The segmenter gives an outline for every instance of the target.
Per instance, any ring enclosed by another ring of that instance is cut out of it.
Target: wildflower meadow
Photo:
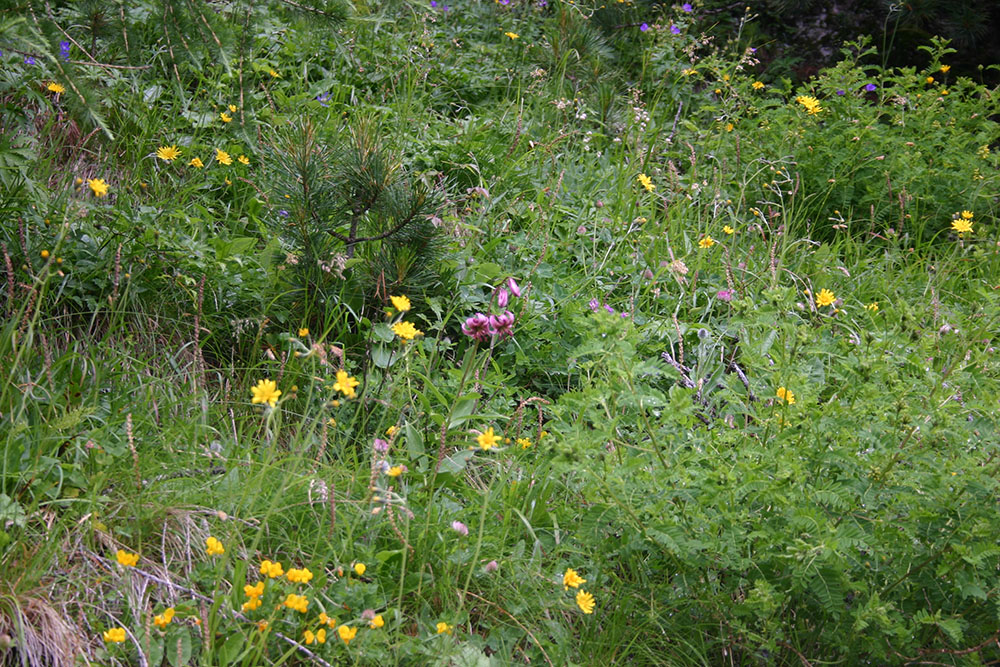
[[[317,665],[983,665],[1000,663],[1000,171],[1000,65],[970,63],[961,45],[928,31],[903,66],[890,58],[904,7],[890,7],[880,35],[857,34],[811,72],[777,50],[752,3],[558,0],[14,1],[0,12],[0,666]]]

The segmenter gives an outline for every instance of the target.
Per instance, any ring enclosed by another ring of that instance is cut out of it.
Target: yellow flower
[[[137,563],[139,558],[138,554],[132,554],[120,549],[116,553],[117,562],[124,567],[134,567]]]
[[[411,322],[401,321],[393,325],[392,329],[396,335],[406,341],[414,339],[416,335],[420,335],[423,333],[415,327]]]
[[[835,302],[836,299],[834,295],[829,289],[822,288],[816,297],[816,305],[819,307],[823,307],[831,305]]]
[[[315,634],[309,630],[305,630],[303,634],[305,644],[312,644],[315,640]]]
[[[759,81],[755,81],[754,83],[753,81],[752,88],[755,90],[760,90],[765,88],[765,84]]]
[[[103,638],[105,642],[114,643],[123,643],[126,639],[126,632],[124,628],[118,627],[120,628],[111,628],[103,632]]]
[[[301,328],[299,328],[298,332],[298,336],[301,337],[305,337],[309,335],[309,329],[305,327]]]
[[[262,633],[266,631],[270,624],[266,621],[260,621],[257,623],[257,627],[258,631]]]
[[[940,91],[940,95],[945,96],[949,95],[949,91],[947,89],[943,89]]]
[[[452,634],[453,627],[445,622],[438,622],[436,625],[436,632],[438,635],[443,634]]]
[[[277,389],[275,381],[267,379],[261,379],[257,385],[251,388],[252,396],[252,404],[267,404],[273,408],[276,404],[282,392]]]
[[[40,253],[41,258],[44,259],[48,259],[50,255],[50,251],[46,249],[43,249]]]
[[[810,115],[817,114],[823,110],[816,98],[811,96],[796,96],[796,101],[804,107]]]
[[[204,167],[204,164],[200,158],[196,157],[189,161],[188,165],[199,169]]]
[[[493,427],[489,427],[486,431],[477,436],[477,443],[484,452],[498,445],[500,438],[494,432]]]
[[[260,581],[254,585],[244,584],[244,593],[249,598],[256,598],[262,596],[264,592],[265,585],[265,581]]]
[[[391,438],[399,431],[398,427],[394,425],[391,426],[386,429],[386,435]]]
[[[232,121],[232,117],[228,114],[225,112],[221,112],[220,115],[221,120],[225,123],[229,123]]]
[[[238,109],[237,105],[232,104],[228,105],[229,112],[235,113]]]
[[[321,628],[316,633],[316,641],[320,644],[324,644],[326,640],[326,630]]]
[[[255,610],[261,606],[262,601],[259,597],[255,597],[250,599],[243,603],[241,607],[241,611],[246,612]]]
[[[284,574],[282,566],[280,562],[272,562],[268,560],[264,560],[261,565],[259,571],[270,578],[274,578]]]
[[[102,197],[107,195],[109,190],[108,184],[102,179],[89,179],[87,182],[93,193],[97,197]]]
[[[506,36],[512,40],[515,40],[519,38],[519,34],[512,32],[504,32],[505,36]]]
[[[571,569],[567,569],[564,574],[563,580],[564,586],[564,590],[568,590],[570,587],[574,588],[578,588],[581,584],[586,582],[586,579],[581,578],[575,570]]]
[[[359,385],[359,382],[354,377],[350,377],[346,371],[341,370],[336,373],[336,380],[333,389],[342,393],[349,398],[352,398],[356,396],[355,387]]]
[[[576,603],[585,614],[592,614],[595,607],[595,601],[593,595],[582,590],[576,594]]]
[[[65,87],[60,84],[56,82],[50,82],[47,86],[47,90],[57,94],[61,94],[65,92]]]
[[[868,304],[865,308],[870,311],[872,312],[876,312],[879,310],[879,306],[878,302],[873,302]]]
[[[287,572],[286,576],[288,580],[294,583],[308,583],[314,576],[312,572],[306,568],[298,569],[294,568],[290,568]]]
[[[232,158],[227,152],[220,149],[216,149],[216,154],[215,158],[217,162],[227,166],[232,164]]]
[[[723,228],[723,232],[728,235],[731,235],[735,233],[735,229],[729,225],[725,225]]]
[[[340,625],[337,630],[339,635],[341,639],[345,644],[349,644],[355,637],[357,633],[357,628],[352,628],[345,625]]]
[[[380,614],[373,617],[370,622],[370,627],[374,629],[382,628],[384,625],[384,621],[383,616]]]
[[[242,154],[236,159],[242,164],[245,165],[249,165],[250,161],[248,157]]]
[[[951,68],[950,65],[941,65],[939,69],[939,71],[943,73],[947,73]]]
[[[684,76],[691,76],[695,74],[696,74],[696,70],[691,68],[688,68],[681,71]]]
[[[795,397],[793,392],[782,386],[776,390],[776,395],[778,399],[783,401],[790,405],[795,404]]]
[[[359,562],[354,565],[353,569],[358,576],[363,576],[367,568],[364,563]]]
[[[279,78],[281,77],[280,73],[279,73],[273,69],[269,69],[269,73],[272,78]]]
[[[974,213],[968,210],[963,210],[960,215],[962,219],[968,220],[972,220],[974,216]]]
[[[390,299],[394,307],[399,311],[404,312],[409,311],[411,307],[411,303],[407,296],[390,296]]]
[[[221,555],[225,553],[225,550],[222,544],[217,538],[211,536],[206,539],[206,553],[210,556]]]
[[[402,466],[393,466],[385,473],[389,476],[394,478],[400,476],[402,473]]]
[[[637,176],[637,179],[646,190],[646,191],[651,192],[656,189],[654,188],[656,187],[651,180],[646,174],[642,173]]]
[[[725,129],[727,132],[731,132],[734,128],[734,124],[730,122],[726,124]]]
[[[168,607],[162,614],[154,616],[153,623],[162,629],[163,629],[171,622],[175,614],[174,608]]]
[[[707,235],[701,239],[698,244],[700,249],[708,249],[712,247],[716,243],[714,239],[709,235]]]
[[[309,602],[306,596],[302,596],[294,594],[288,594],[283,602],[283,605],[301,613],[306,613]]]
[[[516,444],[520,445],[522,449],[526,449],[532,447],[532,441],[528,438],[516,438]]]
[[[928,84],[932,84],[936,81],[935,80],[933,76],[930,76],[926,77],[926,83]]]
[[[973,229],[971,220],[959,218],[954,220],[951,227],[953,231],[960,233],[971,233]]]
[[[165,161],[170,162],[180,156],[181,152],[175,144],[170,146],[162,146],[157,148],[156,153],[156,157]]]

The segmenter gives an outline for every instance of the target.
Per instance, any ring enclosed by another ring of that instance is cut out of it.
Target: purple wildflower
[[[375,451],[380,453],[384,453],[388,452],[390,445],[388,441],[379,438],[375,438],[373,446]]]
[[[615,312],[614,308],[607,304],[606,305],[605,303],[604,308],[609,314],[615,314]]]
[[[589,301],[588,305],[590,309],[594,312],[598,311],[600,307],[600,302],[595,298]]]
[[[499,567],[499,563],[495,560],[491,560],[490,562],[486,564],[485,569],[486,572],[489,573],[496,571]]]
[[[836,93],[839,96],[841,96],[845,95],[845,91],[843,90],[837,90]]]
[[[279,211],[278,209],[278,215],[282,217],[289,217],[289,211],[288,211],[284,209],[280,209]]]
[[[59,45],[61,58],[65,61],[68,61],[70,56],[71,46],[70,42],[66,41],[61,41]]]
[[[684,12],[689,13],[693,11],[693,6],[689,3],[684,3],[681,8]]]
[[[29,65],[35,65],[36,63],[35,59],[34,58],[30,56],[26,56],[24,59],[24,64]]]
[[[649,26],[648,23],[643,22],[639,27],[640,31],[645,32],[649,30]]]
[[[451,527],[454,530],[464,537],[468,535],[468,527],[463,523],[457,520],[452,522]]]
[[[477,313],[469,317],[462,326],[463,333],[475,340],[482,341],[487,341],[494,332],[491,323],[490,318],[481,313]]]
[[[322,93],[317,95],[315,99],[319,102],[321,106],[325,107],[329,107],[329,104],[327,104],[331,96],[327,93]]]
[[[677,26],[675,24],[671,24],[670,28],[670,32],[675,35],[677,35],[681,33],[681,29]]]
[[[733,297],[733,291],[728,289],[722,289],[717,292],[716,297],[720,300],[726,302],[732,301]]]
[[[877,87],[875,84],[871,83],[864,85],[864,89],[868,92],[872,92],[876,91]]]
[[[515,320],[514,314],[510,311],[506,311],[499,316],[491,315],[489,319],[494,334],[501,339],[510,336],[514,333],[512,328]]]
[[[508,305],[509,295],[508,290],[504,287],[500,287],[496,294],[496,302],[499,308],[504,308]]]
[[[430,3],[430,7],[433,8],[437,8],[438,4],[436,1],[437,0],[431,0]]]

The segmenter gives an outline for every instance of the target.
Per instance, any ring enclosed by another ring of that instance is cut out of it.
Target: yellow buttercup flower
[[[642,173],[637,176],[637,179],[640,183],[648,192],[652,192],[656,186],[652,182],[650,178],[646,174]]]
[[[157,148],[156,153],[156,157],[162,160],[170,162],[180,156],[181,152],[175,144],[170,146],[162,146]]]
[[[281,77],[280,73],[279,73],[273,69],[269,69],[269,75],[274,78],[279,78]]]
[[[452,626],[445,622],[438,622],[436,625],[436,633],[440,635],[441,634],[452,634],[453,626]]]
[[[47,90],[57,94],[61,94],[65,92],[65,87],[60,84],[56,82],[50,82],[47,86]]]
[[[175,614],[175,611],[173,607],[168,607],[162,614],[154,616],[153,623],[162,629],[163,629],[171,622]]]
[[[519,34],[512,32],[504,32],[505,36],[506,36],[512,40],[515,40],[519,38]]]
[[[823,307],[831,305],[836,301],[834,294],[829,290],[823,287],[816,297],[816,305],[819,307]]]
[[[252,404],[267,404],[273,408],[276,404],[282,392],[277,389],[275,381],[267,379],[261,379],[257,385],[251,388],[252,396]]]
[[[103,638],[105,642],[112,643],[123,643],[126,639],[126,632],[124,628],[118,627],[120,628],[111,628],[103,632]]]
[[[94,195],[99,198],[107,195],[109,191],[109,185],[102,179],[89,179],[87,182]]]
[[[522,449],[526,449],[532,447],[532,441],[528,438],[517,438],[515,442],[520,445]]]
[[[716,242],[710,235],[706,235],[706,236],[699,240],[698,246],[702,249],[708,249],[712,247]]]
[[[357,575],[361,577],[365,573],[367,568],[364,563],[359,562],[354,565],[353,568]]]
[[[370,627],[374,629],[382,628],[385,624],[384,621],[383,616],[380,614],[373,617],[370,622]]]
[[[125,567],[134,567],[137,563],[139,558],[139,554],[133,554],[120,549],[116,552],[116,559],[119,564]]]
[[[788,390],[783,386],[780,386],[776,391],[776,395],[778,399],[783,401],[790,405],[796,403],[794,394],[792,391]]]
[[[943,73],[947,73],[951,68],[951,66],[949,65],[941,65],[939,69],[939,71]]]
[[[309,329],[305,327],[298,329],[298,336],[301,337],[305,337],[309,335]]]
[[[390,300],[396,309],[401,312],[405,312],[411,310],[411,303],[407,296],[390,296]]]
[[[873,302],[868,304],[865,308],[870,311],[872,312],[876,312],[879,310],[879,306],[878,302]]]
[[[232,158],[227,152],[220,149],[216,149],[216,154],[215,158],[217,162],[227,166],[232,164]]]
[[[221,112],[220,115],[221,120],[225,123],[230,123],[232,120],[232,116],[225,112]]]
[[[476,440],[478,445],[483,451],[487,451],[492,448],[498,445],[500,439],[499,436],[494,433],[493,427],[489,427],[487,430],[479,435]]]
[[[765,88],[765,84],[759,81],[755,81],[754,83],[753,81],[752,88],[755,90],[760,90]]]
[[[570,588],[578,588],[581,584],[586,582],[586,580],[579,576],[575,570],[570,568],[565,571],[563,578],[564,590],[568,590]]]
[[[237,105],[232,104],[228,105],[229,112],[235,113],[238,109]]]
[[[356,396],[355,387],[361,384],[355,378],[348,375],[346,371],[341,370],[336,373],[336,381],[333,387],[334,390],[342,393],[349,398],[352,398]]]
[[[394,333],[405,341],[412,340],[418,335],[423,334],[412,323],[405,321],[401,321],[394,324],[392,327]]]
[[[357,633],[357,628],[352,628],[346,625],[340,625],[337,630],[339,635],[341,639],[345,644],[349,644],[355,637]]]
[[[723,228],[723,232],[728,235],[731,235],[735,233],[735,229],[729,225],[725,225]]]
[[[583,612],[585,614],[592,614],[596,605],[593,595],[582,590],[577,593],[575,600],[577,604]]]
[[[206,551],[207,555],[212,556],[221,555],[225,553],[225,549],[222,544],[217,538],[211,536],[206,539]]]
[[[188,165],[199,169],[204,167],[204,164],[200,158],[196,157],[189,161]]]

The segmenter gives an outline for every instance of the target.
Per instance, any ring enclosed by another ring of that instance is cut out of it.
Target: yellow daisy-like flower
[[[383,627],[385,623],[382,615],[380,614],[373,617],[369,623],[370,627],[374,629],[378,629]]]
[[[637,176],[638,181],[648,192],[652,192],[656,186],[652,182],[650,178],[646,174],[642,173]]]
[[[577,593],[575,600],[577,604],[584,614],[592,614],[596,604],[593,595],[590,593],[582,590]]]
[[[399,429],[397,426],[393,425],[389,427],[388,427],[386,431],[386,435],[391,438],[397,433]]]
[[[392,466],[386,473],[390,477],[394,477],[392,478],[399,477],[402,473],[402,466]]]
[[[175,609],[171,607],[164,610],[163,614],[154,616],[153,623],[163,630],[170,622],[171,622],[175,614]]]
[[[949,65],[941,65],[939,69],[939,71],[943,73],[947,73],[951,68],[951,66]]]
[[[211,536],[206,539],[206,551],[207,555],[212,556],[221,555],[225,553],[225,549],[221,542],[216,538]]]
[[[866,310],[868,310],[872,312],[877,312],[879,309],[879,305],[877,301],[876,302],[872,302],[865,306]]]
[[[170,162],[177,158],[182,154],[175,144],[170,146],[162,146],[157,148],[156,153],[156,157],[165,161]]]
[[[205,167],[203,162],[200,158],[196,157],[189,161],[188,165],[199,169]]]
[[[532,447],[532,441],[528,438],[517,438],[515,442],[520,445],[522,449],[526,449]]]
[[[568,590],[570,588],[578,588],[581,584],[586,582],[586,580],[579,576],[577,572],[573,569],[570,568],[565,571],[563,578],[564,590]]]
[[[340,625],[337,630],[339,636],[345,645],[350,643],[350,641],[354,639],[357,633],[357,628],[352,628],[346,625]]]
[[[959,234],[966,233],[971,233],[973,230],[972,223],[969,219],[960,218],[953,220],[951,229]]]
[[[333,387],[334,390],[340,392],[349,398],[354,398],[356,395],[355,387],[360,384],[356,378],[349,376],[346,371],[341,370],[336,373],[336,381]]]
[[[137,563],[139,558],[139,554],[133,554],[120,549],[116,552],[116,559],[119,564],[125,567],[134,567]]]
[[[765,84],[759,81],[755,81],[754,83],[753,81],[752,88],[755,90],[761,90],[765,88]]]
[[[61,94],[65,92],[65,87],[60,84],[56,82],[50,82],[47,86],[47,90],[57,94]]]
[[[359,562],[354,565],[353,569],[358,576],[363,576],[367,569],[366,564]]]
[[[309,335],[309,330],[307,327],[303,327],[298,329],[298,336],[301,337],[305,337]]]
[[[99,198],[107,195],[109,191],[109,185],[102,179],[90,179],[86,182],[93,192],[94,196]]]
[[[227,106],[229,107],[228,108],[231,113],[235,113],[238,109],[237,105],[231,104]]]
[[[230,123],[232,120],[232,116],[225,112],[221,112],[220,115],[221,120],[225,123]]]
[[[782,386],[776,390],[776,395],[778,399],[783,401],[790,405],[795,404],[795,397],[793,392]]]
[[[965,210],[961,211],[960,217],[966,220],[972,220],[974,217],[974,213],[968,210]]]
[[[436,634],[452,634],[453,626],[445,622],[438,622],[436,625]]]
[[[280,78],[281,74],[276,71],[277,70],[271,69],[269,71],[269,75],[273,78]]]
[[[476,440],[478,445],[483,451],[487,451],[492,448],[498,445],[500,437],[494,433],[493,427],[489,427],[487,430],[479,435]]]
[[[699,248],[704,249],[708,249],[712,247],[716,242],[710,235],[707,235],[698,241]]]
[[[267,404],[273,408],[276,404],[282,392],[278,390],[275,381],[267,379],[261,379],[257,385],[251,388],[252,396],[252,404]]]
[[[829,290],[823,287],[816,297],[816,305],[819,307],[823,307],[831,305],[836,301],[835,295]]]
[[[124,628],[118,627],[120,628],[111,628],[103,632],[103,638],[105,642],[112,643],[121,643],[126,641],[126,632]]]
[[[220,149],[216,149],[216,154],[215,158],[217,162],[227,166],[232,164],[232,158],[227,152]]]
[[[415,338],[415,336],[423,334],[411,322],[401,321],[394,324],[392,327],[393,332],[398,336],[404,340],[411,340]]]
[[[512,32],[504,32],[505,36],[506,36],[512,40],[515,40],[519,38],[519,34]]]
[[[796,102],[802,105],[811,116],[817,114],[823,110],[819,102],[815,97],[809,96],[796,96]]]
[[[249,165],[250,161],[248,157],[242,154],[236,159],[242,164],[245,165]]]
[[[732,235],[735,233],[735,229],[729,225],[725,225],[723,228],[723,232],[728,235]]]
[[[396,309],[401,312],[405,312],[411,310],[411,303],[407,296],[390,296],[390,300]]]

